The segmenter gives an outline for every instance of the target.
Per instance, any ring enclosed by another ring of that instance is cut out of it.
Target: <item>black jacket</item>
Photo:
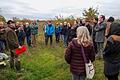
[[[103,54],[104,60],[110,63],[120,63],[120,41],[113,41],[112,37],[109,37],[105,48],[103,52]]]

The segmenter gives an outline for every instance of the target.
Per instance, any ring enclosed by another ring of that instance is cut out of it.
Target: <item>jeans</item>
[[[56,43],[59,43],[60,37],[60,35],[55,35],[56,37]]]
[[[78,75],[72,74],[72,80],[85,80],[85,76],[81,75]]]
[[[102,58],[102,54],[104,49],[104,42],[97,42],[97,49],[98,55],[97,53],[98,57]]]
[[[35,47],[36,45],[36,43],[37,39],[36,41],[37,35],[31,35],[32,42],[31,40],[32,44],[32,46]]]
[[[31,36],[26,36],[26,38],[28,46],[31,46]]]
[[[50,39],[50,45],[52,45],[52,40],[53,42],[52,37],[52,35],[46,35],[45,42],[46,45],[48,45],[49,37]]]
[[[67,35],[63,35],[64,39],[63,37],[64,43],[65,48],[67,45],[67,40],[68,36]]]

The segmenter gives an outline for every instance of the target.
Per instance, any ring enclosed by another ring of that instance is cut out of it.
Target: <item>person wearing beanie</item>
[[[109,17],[109,19],[107,21],[107,25],[105,33],[106,38],[107,37],[109,37],[110,33],[109,35],[110,26],[114,21],[114,17]]]
[[[118,80],[118,77],[120,69],[120,23],[114,22],[110,25],[110,27],[109,36],[107,40],[107,43],[103,52],[104,66],[104,72],[105,76],[109,79],[107,80]]]

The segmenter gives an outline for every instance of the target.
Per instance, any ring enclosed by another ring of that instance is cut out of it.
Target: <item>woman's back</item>
[[[70,54],[70,55],[66,55],[66,60],[68,60],[68,62],[70,65],[70,71],[75,74],[81,74],[85,75],[85,64],[82,53],[81,46],[82,45],[78,44],[77,39],[73,39],[72,42],[71,41],[66,51],[66,54]],[[84,49],[85,55],[87,59],[87,62],[89,62],[89,60],[94,61],[95,59],[95,54],[92,46],[90,45],[86,47],[84,47]],[[69,59],[67,58],[70,56],[71,56]]]

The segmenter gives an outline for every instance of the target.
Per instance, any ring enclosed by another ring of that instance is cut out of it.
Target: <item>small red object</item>
[[[16,54],[19,55],[23,53],[27,50],[27,48],[24,44],[22,47],[21,45],[21,49],[19,48],[15,49]]]

